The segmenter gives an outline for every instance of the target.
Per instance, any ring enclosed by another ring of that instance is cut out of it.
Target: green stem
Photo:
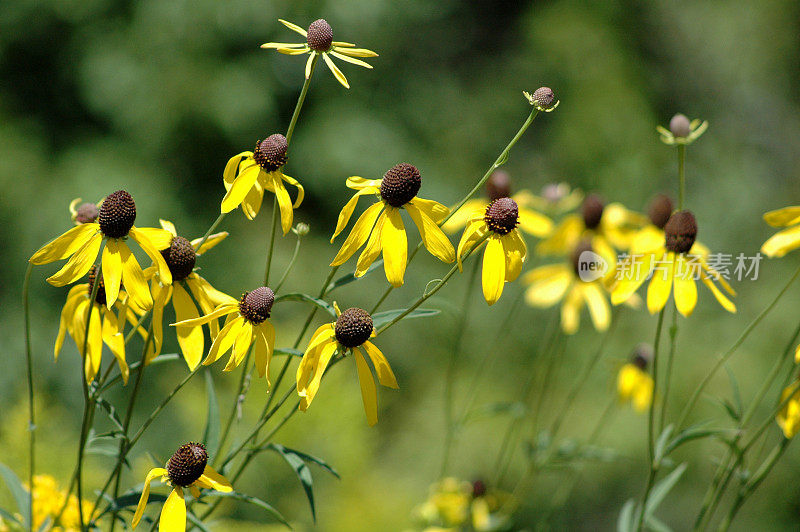
[[[211,234],[221,222],[225,217],[227,213],[221,213],[217,218],[212,224],[203,236],[199,244],[196,249],[200,249],[207,240]]]
[[[33,373],[33,364],[31,344],[30,325],[30,313],[29,292],[31,273],[32,275],[33,264],[29,262],[26,271],[23,284],[23,302],[24,332],[28,394],[28,400],[29,414],[28,418],[29,444],[28,454],[29,461],[28,466],[29,506],[28,521],[32,532],[33,528],[33,480],[35,472],[35,415]]]
[[[670,391],[671,380],[676,348],[676,338],[678,329],[677,318],[677,307],[673,307],[672,322],[669,330],[670,344],[670,348],[668,354],[663,396],[659,418],[659,433],[663,431],[664,427],[668,402],[668,398]]]
[[[652,398],[649,410],[648,421],[648,442],[649,472],[640,512],[637,518],[637,531],[641,532],[644,524],[644,516],[646,505],[656,477],[660,464],[656,464],[655,453],[654,418],[658,384],[658,356],[665,309],[663,307],[659,314],[653,346],[653,354],[652,371],[653,385]]]
[[[249,361],[253,352],[255,343],[249,348],[243,364],[236,394],[234,396],[232,403],[231,411],[221,435],[218,447],[217,457],[215,457],[214,464],[216,464],[216,459],[221,456],[225,444],[230,434],[234,419],[236,418],[240,403],[243,399],[242,395],[244,390],[246,379],[250,372],[249,365]]]
[[[678,158],[679,189],[678,202],[678,211],[683,209],[685,194],[685,156],[686,146],[682,144],[678,144],[677,148]]]
[[[468,282],[467,290],[465,292],[464,301],[460,310],[459,320],[454,333],[454,343],[446,372],[445,383],[445,433],[443,455],[440,471],[440,478],[444,477],[448,468],[450,455],[455,431],[454,418],[453,387],[458,357],[461,350],[465,327],[469,317],[470,303],[473,293],[480,261],[475,260]]]
[[[287,144],[291,142],[292,137],[299,117],[300,111],[304,103],[310,84],[311,78],[313,74],[319,55],[315,53],[310,69],[309,75],[305,80],[302,88],[287,130],[286,136]]]
[[[682,413],[676,426],[676,432],[680,431],[688,416],[695,405],[700,395],[708,384],[718,371],[736,351],[754,329],[766,316],[775,306],[800,274],[800,268],[799,266],[789,280],[773,300],[745,329],[734,343],[719,359],[692,394]]]
[[[277,199],[277,195],[273,199],[273,213],[266,262],[264,282],[264,286],[269,286],[269,280],[274,248],[275,236],[278,223],[279,213],[279,208]]]
[[[278,293],[283,285],[295,263],[298,256],[302,238],[298,234],[294,251],[290,260],[283,274],[279,281],[275,287],[274,292]]]

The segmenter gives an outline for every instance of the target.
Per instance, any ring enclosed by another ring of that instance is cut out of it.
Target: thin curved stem
[[[212,224],[203,236],[199,244],[196,249],[200,249],[207,240],[211,234],[221,222],[225,217],[227,213],[220,213],[217,218]]]
[[[313,75],[319,55],[315,54],[314,59],[313,57],[308,77],[305,80],[302,88],[287,130],[286,136],[287,144],[290,143],[302,108],[309,89],[311,78]]]
[[[279,207],[277,199],[277,195],[273,199],[273,213],[266,262],[264,282],[264,286],[269,286],[269,280],[274,248],[276,230],[277,228],[279,216]]]
[[[685,156],[686,146],[683,144],[677,144],[678,162],[679,187],[678,202],[678,211],[683,209],[685,194]]]
[[[665,377],[664,390],[658,424],[659,432],[663,431],[664,427],[668,402],[668,397],[670,392],[672,372],[676,348],[676,339],[678,330],[677,317],[677,307],[674,307],[672,315],[672,323],[669,330],[670,344],[667,361],[667,365]]]
[[[297,259],[299,252],[302,238],[298,235],[295,247],[291,258],[279,281],[274,288],[274,292],[278,293],[286,280]]]
[[[28,399],[29,415],[28,420],[29,442],[29,454],[28,485],[30,489],[29,494],[28,522],[33,528],[33,501],[32,497],[33,489],[33,480],[35,472],[35,415],[33,373],[33,364],[31,344],[29,290],[33,264],[29,262],[26,271],[23,283],[23,301],[24,333],[28,395]]]

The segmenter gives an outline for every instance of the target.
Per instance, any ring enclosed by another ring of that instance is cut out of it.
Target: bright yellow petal
[[[140,228],[133,226],[128,234],[139,244],[140,248],[144,251],[157,267],[158,273],[161,283],[168,284],[172,284],[172,276],[168,266],[163,256],[160,252],[146,236],[142,234]]]
[[[223,181],[227,190],[229,190],[236,177],[237,171],[241,171],[242,169],[240,165],[244,160],[249,159],[253,162],[252,157],[254,152],[248,151],[244,151],[230,158],[226,165],[223,174]]]
[[[669,298],[673,282],[674,257],[674,253],[668,252],[654,263],[652,278],[649,284],[647,292],[647,306],[650,313],[654,314],[663,309]]]
[[[528,304],[535,307],[546,308],[551,306],[562,300],[573,279],[573,274],[568,269],[567,265],[553,265],[539,268],[547,268],[547,275],[537,276],[535,270],[532,271],[534,275],[526,275],[524,279],[534,279],[531,283],[525,294],[525,299]]]
[[[701,279],[704,284],[709,288],[716,299],[723,308],[729,312],[734,313],[736,312],[736,307],[716,286],[708,276],[705,272],[701,272]]]
[[[260,172],[251,189],[246,194],[241,204],[242,210],[248,220],[253,220],[259,212],[262,205],[265,187],[264,180],[265,172]]]
[[[382,241],[382,232],[386,217],[382,216],[378,218],[367,243],[364,249],[358,259],[354,276],[358,278],[364,275],[368,269],[380,253]]]
[[[579,327],[580,319],[580,312],[584,302],[583,291],[583,283],[576,282],[572,284],[572,288],[567,294],[561,308],[561,321],[562,331],[566,334],[570,335],[576,333]]]
[[[366,242],[377,218],[384,206],[383,202],[377,202],[364,211],[355,224],[336,256],[332,261],[331,266],[337,266],[342,264],[348,260],[355,252],[359,248]]]
[[[198,246],[202,240],[202,237],[192,240],[191,243],[192,247],[194,247],[197,255],[201,255],[221,242],[230,234],[224,231],[223,232],[215,233],[210,235],[199,249]]]
[[[602,288],[598,282],[592,282],[583,284],[583,295],[590,313],[595,328],[599,331],[604,331],[608,329],[611,319],[610,307],[605,294]]]
[[[146,507],[149,495],[150,485],[153,479],[157,477],[167,475],[167,470],[163,468],[153,468],[148,474],[145,480],[139,502],[132,521],[131,526],[134,530],[139,523]]]
[[[386,217],[383,225],[381,238],[384,263],[384,268],[387,279],[395,288],[402,286],[407,260],[407,239],[404,225],[400,214],[400,210],[387,204],[384,216]]]
[[[292,23],[282,19],[278,19],[282,24],[291,30],[296,32],[303,36],[303,37],[307,37],[307,32],[303,29],[295,24]]]
[[[164,504],[161,514],[159,524],[159,532],[186,532],[186,506],[181,488],[176,486],[170,494]]]
[[[205,468],[203,473],[198,480],[198,482],[208,489],[213,489],[220,492],[227,493],[233,490],[231,483],[223,476],[216,471],[211,467],[207,465]]]
[[[219,305],[210,313],[204,316],[195,319],[182,321],[171,324],[172,326],[181,327],[192,327],[205,324],[212,320],[217,319],[225,315],[238,311],[238,303],[224,303]]]
[[[382,179],[366,179],[360,176],[351,176],[346,179],[346,183],[345,183],[347,187],[356,190],[361,190],[367,188],[371,189],[374,193],[378,192],[382,182]]]
[[[103,339],[102,330],[101,309],[98,305],[94,305],[91,311],[87,350],[86,373],[87,382],[91,382],[100,370],[102,353]]]
[[[788,252],[800,247],[800,225],[799,225],[780,231],[768,239],[761,247],[761,251],[769,257],[773,257],[777,258],[782,257]]]
[[[331,50],[329,54],[339,59],[365,68],[372,69],[373,67],[367,63],[361,60],[353,58],[338,52]]]
[[[32,264],[40,265],[62,260],[74,254],[80,249],[94,236],[99,233],[99,226],[96,222],[78,225],[67,231],[38,250],[29,260]]]
[[[229,350],[231,349],[238,335],[245,323],[244,318],[237,317],[226,324],[214,340],[208,354],[201,364],[205,365],[209,365],[215,362]]]
[[[396,389],[399,387],[395,376],[387,360],[379,348],[369,341],[366,341],[362,346],[371,360],[381,385]]]
[[[293,218],[293,212],[292,203],[288,193],[284,187],[279,171],[270,173],[270,176],[276,197],[277,198],[280,211],[281,225],[284,235],[288,233],[292,226]]]
[[[54,359],[57,360],[65,338],[66,333],[71,327],[71,322],[76,312],[76,308],[79,302],[88,299],[88,284],[80,284],[72,287],[68,294],[66,302],[60,314],[60,320],[58,333],[54,348]]]
[[[122,281],[129,296],[142,308],[149,309],[154,304],[143,272],[136,259],[124,241],[119,241],[117,249],[121,260],[122,268]]]
[[[313,368],[314,374],[307,386],[304,388],[298,388],[298,393],[301,398],[301,410],[306,410],[310,405],[319,389],[321,381],[327,367],[335,353],[338,347],[338,343],[334,342],[330,342],[323,345],[319,351],[319,359]]]
[[[306,48],[307,44],[301,43],[289,43],[273,42],[269,42],[261,45],[260,44],[260,48],[265,49],[293,48],[302,49]]]
[[[268,319],[255,328],[256,337],[255,356],[255,364],[260,377],[266,377],[268,386],[270,386],[269,373],[269,367],[275,344],[275,329]]]
[[[373,376],[360,350],[355,349],[353,350],[356,363],[357,369],[364,407],[369,426],[374,426],[377,422],[377,392]]]
[[[294,178],[283,173],[281,173],[282,180],[297,188],[297,197],[295,201],[292,206],[295,210],[302,204],[304,197],[304,187]]]
[[[470,199],[458,210],[454,212],[452,216],[442,225],[442,229],[448,233],[454,233],[464,226],[478,213],[483,213],[488,205],[486,201],[481,199]],[[411,201],[419,207],[418,198]]]
[[[177,231],[175,225],[171,221],[163,219],[159,219],[159,223],[163,229],[167,231],[174,237],[178,236]]]
[[[631,297],[647,278],[652,268],[656,256],[651,253],[641,255],[632,255],[624,261],[618,264],[616,275],[617,281],[611,293],[611,300],[614,305],[618,305],[629,300]]]
[[[102,336],[103,340],[117,360],[121,375],[124,384],[127,384],[129,375],[129,368],[126,362],[125,353],[125,344],[124,337],[117,322],[117,318],[113,312],[105,310],[104,312],[104,318],[102,326]]]
[[[190,370],[194,370],[200,362],[204,351],[204,336],[201,326],[195,327],[180,327],[176,328],[177,337],[184,358]],[[172,299],[177,321],[183,321],[198,318],[198,312],[191,298],[184,288],[178,282],[173,285],[173,294]]]
[[[101,271],[104,281],[106,301],[107,308],[111,309],[113,305],[117,300],[120,288],[122,273],[122,266],[121,255],[118,249],[118,241],[115,239],[108,239],[105,247],[102,253]]]
[[[519,229],[527,233],[540,238],[547,237],[552,233],[554,225],[550,218],[531,209],[519,207]]]
[[[630,251],[630,255],[642,254],[655,252],[663,247],[665,242],[665,238],[663,230],[659,229],[653,225],[649,225],[636,233],[631,240]]]
[[[505,255],[505,262],[506,266],[505,279],[508,283],[515,281],[521,272],[522,267],[527,255],[527,247],[519,232],[515,229],[500,238],[503,244]]]
[[[355,194],[351,198],[344,206],[340,212],[335,230],[330,242],[333,243],[334,240],[348,224],[360,196],[377,192],[377,190],[372,187],[360,190]]]
[[[418,228],[423,243],[430,253],[440,260],[446,263],[452,263],[455,259],[455,251],[452,244],[447,237],[434,221],[430,218],[415,205],[414,206],[413,200],[404,206]]]
[[[790,206],[765,213],[763,217],[768,224],[775,227],[779,227],[792,225],[800,223],[800,206]]]
[[[253,166],[248,168],[238,175],[224,197],[221,203],[221,212],[226,213],[231,211],[238,207],[242,202],[247,194],[253,187],[256,182],[259,174],[262,170],[260,166]]]
[[[470,253],[475,250],[477,243],[486,235],[488,228],[485,222],[481,219],[469,222],[466,227],[459,242],[457,250],[457,258],[459,270],[463,272],[463,259]]]
[[[694,276],[697,274],[697,270],[691,267],[683,256],[678,256],[676,260],[676,267],[674,275],[674,297],[677,309],[685,318],[691,315],[697,303],[697,289]]]
[[[72,256],[66,264],[56,273],[47,279],[49,283],[55,286],[63,286],[73,283],[85,275],[94,263],[103,240],[99,233],[94,235],[90,240],[86,241],[82,247],[76,252]]]
[[[231,371],[242,363],[252,343],[253,335],[253,325],[249,322],[245,321],[237,335],[232,349],[230,358],[223,371]]]
[[[378,57],[377,53],[371,50],[360,48],[346,48],[338,50],[338,51],[349,56],[358,57]]]
[[[170,247],[174,234],[165,228],[140,227],[138,230],[139,234],[143,236],[149,240],[157,250],[164,250]]]
[[[488,238],[483,258],[482,277],[482,285],[484,298],[489,305],[493,305],[500,297],[503,291],[505,280],[505,255],[502,242],[499,238],[493,236]]]
[[[582,218],[577,215],[570,215],[565,217],[559,225],[554,230],[551,236],[546,239],[539,242],[536,248],[537,254],[544,255],[564,255],[571,252],[579,241],[584,230],[584,223]]]
[[[322,56],[331,72],[332,72],[339,83],[343,86],[348,89],[350,88],[349,84],[346,78],[339,68],[335,64],[330,58],[328,53],[321,53]]]

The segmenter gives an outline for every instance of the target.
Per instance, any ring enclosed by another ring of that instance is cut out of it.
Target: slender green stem
[[[677,148],[678,158],[679,189],[678,202],[678,210],[682,210],[684,205],[685,191],[685,154],[686,146],[683,144],[678,144]]]
[[[199,244],[196,249],[200,249],[207,240],[212,233],[225,217],[227,213],[221,213],[217,218],[212,224],[203,236]]]
[[[33,480],[35,472],[35,415],[33,373],[33,364],[31,344],[29,290],[33,264],[29,262],[26,271],[23,283],[23,300],[24,332],[28,394],[28,418],[29,444],[28,455],[29,461],[28,465],[29,507],[29,512],[27,518],[32,532],[33,528]]]
[[[668,402],[668,397],[670,392],[671,380],[676,349],[676,339],[678,330],[677,315],[677,307],[674,307],[672,314],[672,323],[669,330],[670,346],[668,354],[665,376],[664,389],[658,424],[659,432],[663,431],[664,427]]]
[[[462,346],[465,326],[469,318],[470,303],[473,293],[478,270],[481,262],[475,259],[469,279],[462,306],[460,310],[458,322],[454,334],[454,342],[445,377],[445,433],[442,462],[440,470],[440,478],[444,477],[448,468],[451,450],[455,433],[453,394],[453,388],[458,358]]]
[[[315,54],[314,59],[313,57],[308,77],[305,80],[303,85],[297,102],[286,134],[287,144],[290,143],[302,108],[309,89],[310,83],[319,55]]]
[[[666,308],[662,308],[659,314],[653,346],[653,354],[652,371],[653,385],[652,398],[649,410],[648,421],[648,442],[649,472],[640,512],[637,518],[637,531],[641,531],[644,524],[644,518],[645,508],[657,474],[660,464],[656,464],[655,449],[655,439],[654,430],[655,410],[658,382],[659,349],[664,316]]]
[[[269,280],[274,248],[275,236],[279,218],[279,207],[277,199],[277,195],[273,199],[273,213],[266,262],[264,282],[264,286],[269,286]]]
[[[680,431],[703,391],[719,370],[736,351],[754,329],[766,316],[775,306],[800,274],[800,267],[798,267],[787,283],[780,291],[769,305],[749,324],[734,343],[718,360],[693,393],[683,410],[676,425],[676,431]]]
[[[215,458],[214,465],[218,457],[220,457],[225,444],[230,434],[234,419],[236,418],[240,403],[244,399],[242,397],[247,377],[250,373],[249,361],[253,352],[255,341],[248,350],[241,369],[241,373],[236,393],[233,398],[231,410],[230,414],[227,419],[221,435],[218,447],[219,452]]]
[[[295,263],[298,256],[302,238],[298,235],[295,247],[291,258],[279,281],[276,285],[274,291],[276,293],[278,293],[286,280]]]

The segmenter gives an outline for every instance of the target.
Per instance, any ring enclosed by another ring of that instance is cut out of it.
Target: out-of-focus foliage
[[[3,358],[0,380],[0,457],[22,471],[25,429],[20,289],[27,258],[37,247],[69,227],[68,203],[75,196],[94,201],[123,186],[137,198],[138,224],[154,225],[160,216],[175,221],[187,235],[201,235],[218,214],[225,161],[272,132],[285,131],[302,81],[302,60],[259,50],[261,42],[287,40],[289,32],[276,21],[280,16],[303,25],[324,16],[338,37],[378,51],[372,71],[344,66],[353,89],[346,91],[323,68],[316,72],[286,168],[306,186],[306,200],[295,218],[312,226],[288,286],[313,293],[321,282],[335,249],[326,242],[347,192],[343,180],[352,174],[375,178],[401,160],[421,168],[424,196],[448,203],[458,200],[480,176],[529,112],[521,91],[551,85],[562,103],[555,113],[540,116],[512,153],[507,168],[519,185],[536,190],[550,181],[564,181],[640,210],[656,191],[674,191],[676,156],[659,142],[654,128],[678,112],[710,121],[710,130],[688,152],[688,207],[697,214],[702,240],[721,252],[753,254],[770,232],[760,217],[763,211],[800,202],[800,4],[790,0],[691,3],[610,1],[489,2],[358,0],[299,2],[259,0],[4,0],[0,5],[0,241],[4,253],[0,279],[0,334]],[[430,301],[444,309],[433,327],[414,320],[390,331],[381,344],[400,381],[400,392],[381,393],[382,417],[376,428],[366,427],[350,364],[336,368],[311,411],[292,421],[279,442],[323,457],[341,473],[342,481],[320,475],[315,484],[318,524],[324,530],[402,529],[436,477],[442,445],[442,387],[455,311],[467,281],[464,277]],[[73,345],[55,366],[50,355],[66,290],[47,286],[39,270],[34,273],[32,313],[40,427],[39,471],[66,481],[80,422],[80,369]],[[522,289],[513,285],[490,313],[476,296],[457,380],[459,397],[478,393],[477,403],[514,400],[524,380],[513,368],[531,361],[551,313],[518,307],[501,347],[498,328]],[[789,255],[785,260],[763,262],[758,281],[738,284],[738,314],[729,316],[703,297],[691,321],[681,321],[674,397],[685,398],[725,345],[770,301],[800,257]],[[645,475],[644,418],[622,408],[601,442],[631,458],[630,467],[591,463],[556,525],[574,529],[611,529],[623,501],[642,492]],[[262,274],[269,213],[248,224],[238,211],[223,222],[231,237],[203,261],[204,273],[222,290],[236,295],[257,285]],[[579,436],[612,394],[616,372],[636,343],[651,339],[656,319],[624,308],[609,348],[613,362],[596,370],[563,430]],[[162,461],[178,443],[201,436],[206,402],[201,378],[184,389],[140,446],[128,484],[151,465],[143,448]],[[796,527],[800,493],[793,478],[800,456],[793,448],[741,514],[739,525],[764,530]],[[792,294],[733,359],[745,399],[753,393],[800,317]],[[277,455],[265,454],[242,482],[306,529],[312,524],[300,487]],[[721,444],[707,441],[682,451],[692,464],[659,517],[685,530],[712,470]],[[456,442],[453,473],[462,478],[489,477],[507,420],[495,418],[473,423]],[[561,371],[553,377],[544,411],[561,403],[575,373],[599,339],[588,329],[568,342]],[[419,295],[428,279],[442,275],[442,265],[422,255],[409,270],[405,288],[391,296],[389,307],[399,307]],[[136,411],[146,413],[186,370],[169,363],[144,376],[147,390]],[[533,520],[559,478],[557,472],[538,476],[519,502],[519,521]],[[345,306],[373,304],[386,284],[377,274],[335,295]],[[261,530],[258,510],[231,505],[232,513],[220,530]],[[273,316],[280,345],[289,343],[303,318],[299,312]],[[496,347],[495,360],[476,389],[469,389],[471,363]],[[112,459],[90,455],[87,484],[101,480]],[[264,381],[254,381],[247,400],[258,411],[266,393]],[[214,373],[221,398],[229,398],[236,378]],[[293,241],[278,242],[277,269],[288,263]],[[716,395],[730,394],[724,375],[712,387]],[[709,402],[697,418],[725,415]],[[525,467],[519,453],[511,477]]]

